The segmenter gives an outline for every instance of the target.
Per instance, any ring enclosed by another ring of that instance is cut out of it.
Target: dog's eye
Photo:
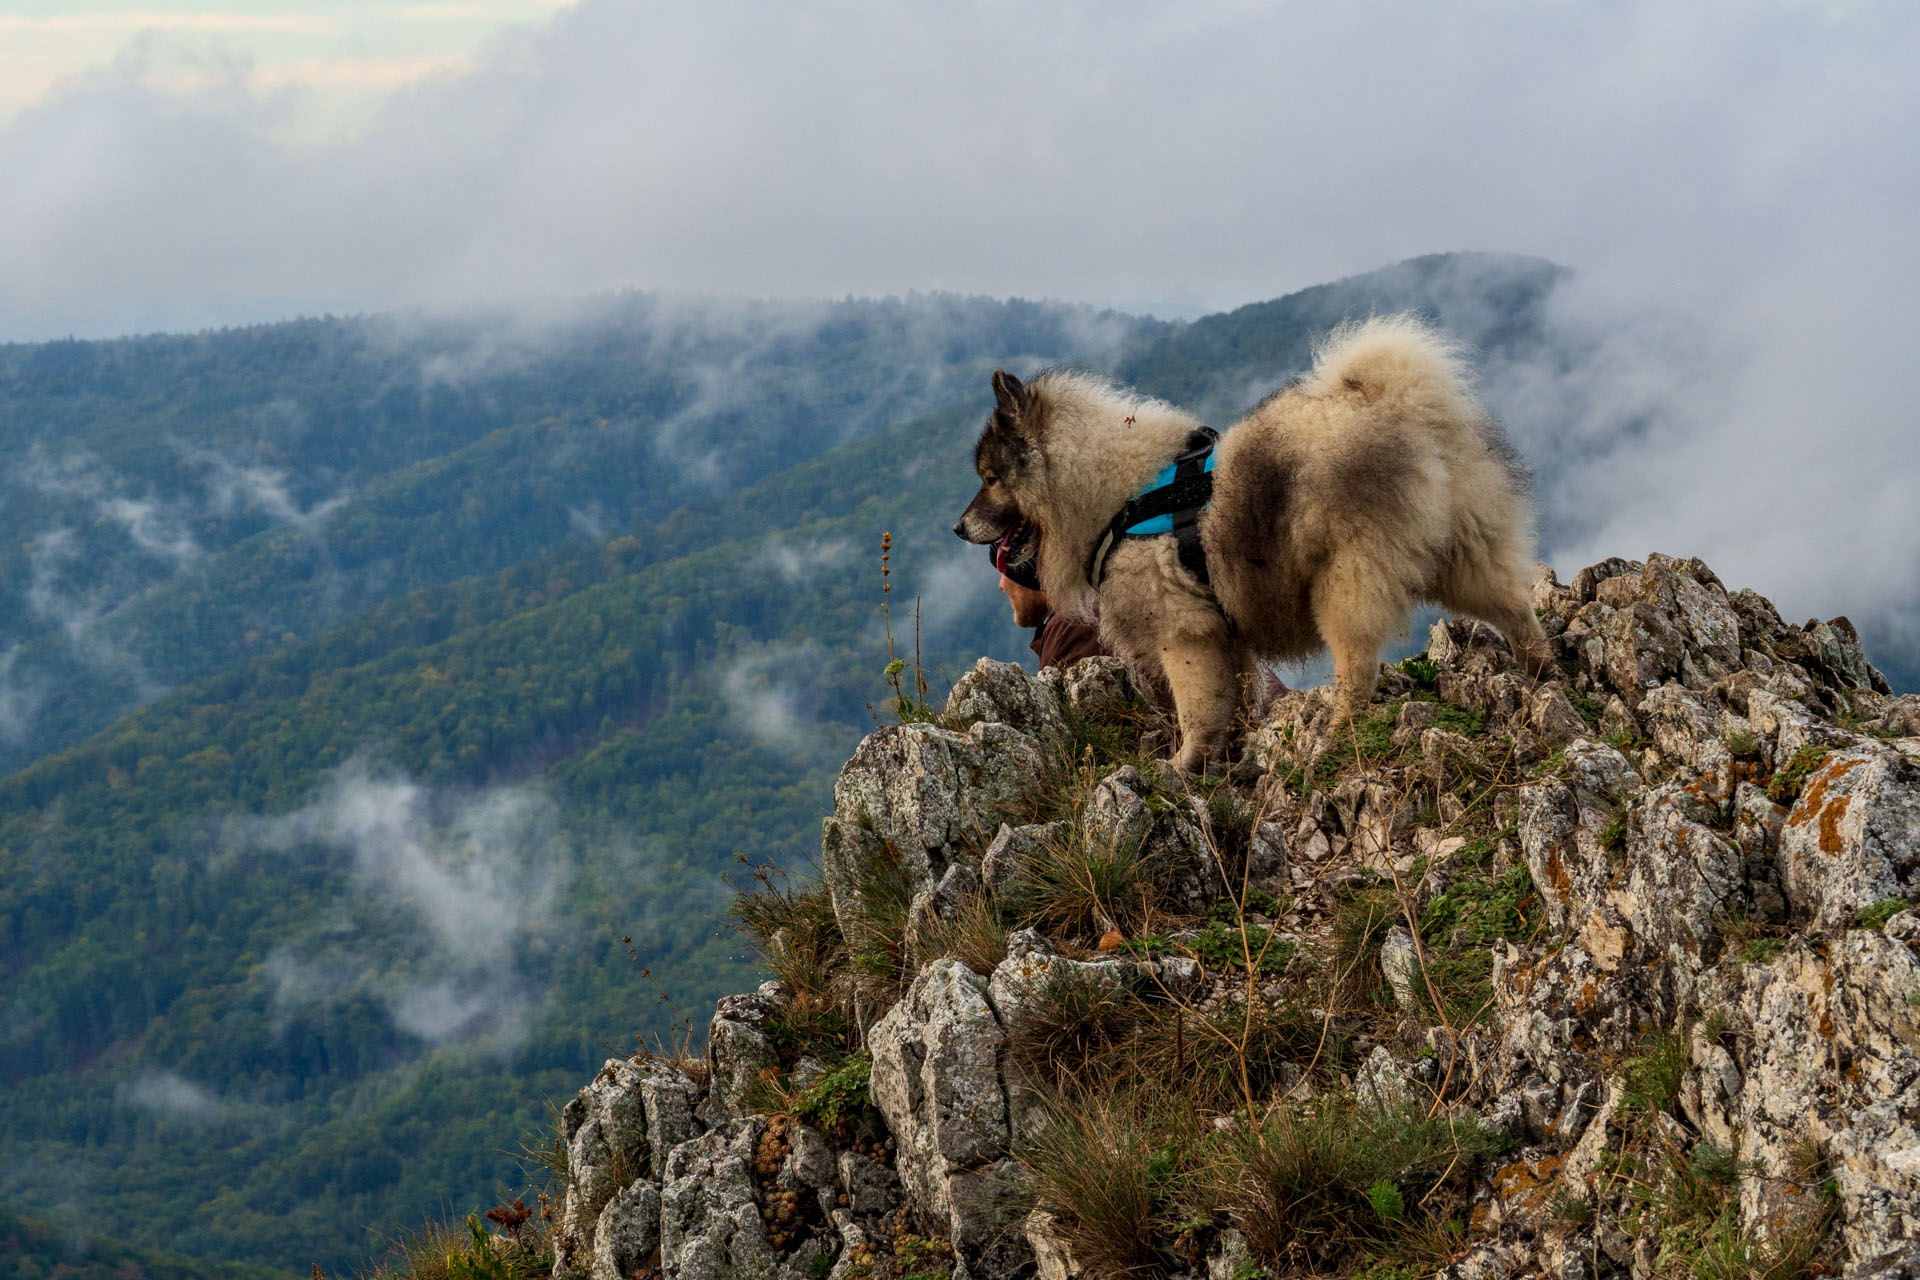
[[[988,473],[982,476],[982,482],[984,486],[993,486],[999,484],[999,477],[992,473]]]

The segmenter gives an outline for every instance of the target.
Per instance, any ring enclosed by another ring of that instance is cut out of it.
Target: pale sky
[[[0,0],[0,127],[22,110],[144,46],[161,54],[144,79],[149,85],[176,93],[204,92],[232,76],[257,93],[299,88],[310,96],[281,128],[290,137],[339,139],[365,127],[387,93],[424,80],[472,72],[481,46],[504,29],[549,18],[574,0],[426,0],[416,3],[345,0],[271,3],[266,0],[144,0],[131,4],[91,3],[87,0]]]
[[[1581,451],[1583,538],[1562,557],[1699,553],[1731,580],[1779,593],[1787,613],[1899,609],[1920,646],[1920,252],[1920,5],[1910,0],[1182,0],[949,0],[586,0],[554,10],[529,0],[281,5],[156,0],[131,8],[0,0],[0,316],[0,340],[103,335],[413,305],[444,306],[635,288],[766,298],[943,291],[1222,309],[1437,250],[1478,249],[1540,255],[1579,273],[1558,304],[1555,357],[1496,388],[1523,448]]]

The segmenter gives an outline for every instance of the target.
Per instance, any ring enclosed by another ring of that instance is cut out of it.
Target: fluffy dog
[[[1164,674],[1174,695],[1182,743],[1173,764],[1186,771],[1222,757],[1257,660],[1295,660],[1329,648],[1335,662],[1337,713],[1343,721],[1371,698],[1382,644],[1407,630],[1413,603],[1422,599],[1493,624],[1535,675],[1549,662],[1526,587],[1532,561],[1524,471],[1476,399],[1460,348],[1410,314],[1342,326],[1318,347],[1312,374],[1269,397],[1225,433],[1216,449],[1212,500],[1197,522],[1210,585],[1185,567],[1172,535],[1123,538],[1110,552],[1099,582],[1090,579],[1090,561],[1118,511],[1181,454],[1199,423],[1187,413],[1085,373],[1047,370],[1024,384],[1002,370],[992,374],[995,405],[974,452],[981,487],[954,528],[968,542],[991,544],[1025,519],[1039,531],[1039,583],[1056,608],[1088,615],[1097,602],[1101,628],[1116,654],[1148,674]]]

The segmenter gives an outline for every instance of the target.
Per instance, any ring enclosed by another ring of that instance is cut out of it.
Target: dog
[[[966,542],[991,544],[1028,521],[1038,539],[1038,579],[1055,609],[1097,617],[1112,651],[1145,675],[1163,675],[1173,692],[1181,744],[1172,765],[1187,772],[1225,760],[1233,725],[1259,660],[1293,661],[1329,648],[1335,665],[1335,715],[1343,724],[1372,697],[1382,645],[1407,631],[1415,601],[1429,601],[1492,624],[1536,677],[1551,663],[1527,590],[1533,562],[1525,471],[1474,393],[1462,349],[1418,317],[1404,314],[1342,325],[1318,344],[1311,373],[1268,397],[1228,430],[1213,451],[1211,499],[1193,522],[1204,566],[1170,533],[1112,538],[1119,513],[1200,438],[1192,415],[1088,373],[1049,369],[1024,383],[1000,369],[991,376],[994,405],[974,451],[980,487],[953,529]]]

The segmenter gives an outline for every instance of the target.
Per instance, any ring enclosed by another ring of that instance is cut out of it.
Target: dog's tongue
[[[1031,589],[1038,589],[1037,566],[1037,541],[1032,523],[1022,520],[989,547],[990,556],[997,571],[1018,585]]]

